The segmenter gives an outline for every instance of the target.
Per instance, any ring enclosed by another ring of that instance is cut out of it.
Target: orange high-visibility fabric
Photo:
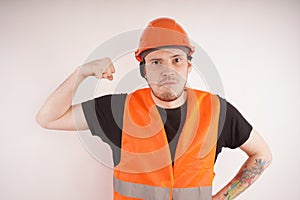
[[[123,122],[121,150],[121,156],[120,163],[114,168],[114,177],[122,181],[159,187],[170,188],[170,200],[172,197],[172,188],[189,188],[205,186],[211,186],[214,176],[214,158],[215,160],[220,105],[218,97],[207,92],[186,88],[187,96],[187,111],[185,123],[179,138],[175,154],[174,164],[172,167],[172,161],[163,122],[152,98],[150,88],[135,91],[127,96],[125,103]],[[115,199],[135,199],[133,198],[123,197],[115,192]]]

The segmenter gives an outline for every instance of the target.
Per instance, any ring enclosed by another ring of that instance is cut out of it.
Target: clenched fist
[[[99,79],[105,78],[103,79],[113,80],[113,73],[115,73],[115,69],[112,62],[110,58],[101,58],[82,65],[80,72],[80,74],[84,76],[85,77],[92,76],[94,76]]]

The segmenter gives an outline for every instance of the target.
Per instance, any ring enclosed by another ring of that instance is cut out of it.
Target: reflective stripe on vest
[[[148,200],[168,200],[170,197],[170,189],[161,187],[145,185],[143,184],[139,184],[128,182],[122,181],[115,178],[114,179],[114,190],[122,195],[127,197],[143,199]]]
[[[168,200],[170,197],[170,189],[161,187],[145,185],[122,181],[115,178],[114,179],[114,190],[120,194],[127,197],[142,199],[149,200]],[[184,200],[188,199],[199,200],[210,200],[211,198],[211,194],[212,190],[211,186],[202,186],[204,187],[188,188],[174,188],[173,191],[173,200]]]
[[[210,186],[201,186],[203,187],[187,188],[174,188],[173,191],[173,200],[184,200],[188,199],[197,200],[211,200],[212,198],[212,187]]]

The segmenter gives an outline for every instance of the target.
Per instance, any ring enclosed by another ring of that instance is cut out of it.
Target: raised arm
[[[74,94],[81,82],[89,76],[94,76],[99,79],[104,78],[109,80],[113,80],[113,74],[115,71],[113,64],[109,58],[104,58],[90,62],[78,67],[53,93],[49,96],[39,111],[36,116],[36,120],[38,124],[42,127],[47,129],[64,130],[84,130],[89,128],[86,121],[80,103],[72,106],[72,99]],[[76,122],[74,119],[76,116]]]
[[[249,156],[248,158],[234,178],[211,199],[216,200],[230,200],[235,199],[238,195],[249,187],[262,173],[270,164],[272,159],[272,155],[268,146],[266,143],[256,130],[252,130],[249,138],[240,148]]]

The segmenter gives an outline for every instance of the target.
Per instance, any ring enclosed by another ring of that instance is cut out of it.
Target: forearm
[[[266,156],[253,155],[248,158],[241,168],[236,176],[223,188],[215,195],[214,200],[231,200],[238,196],[238,195],[249,187],[262,173],[269,165],[271,161],[271,159]]]
[[[50,96],[49,96],[41,108],[36,116],[36,119],[40,125],[46,127],[48,123],[52,122],[56,120],[62,116],[71,108],[73,95],[76,90],[80,84],[85,78],[85,77],[80,71],[81,67],[78,67]]]

